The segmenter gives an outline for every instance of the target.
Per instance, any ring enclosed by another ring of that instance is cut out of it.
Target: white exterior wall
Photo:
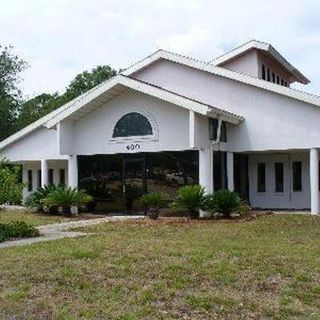
[[[31,161],[33,162],[24,162],[22,165],[22,172],[23,182],[28,183],[28,170],[32,170],[32,178],[33,190],[29,192],[26,187],[24,188],[23,193],[23,199],[25,199],[28,195],[37,190],[40,186],[38,186],[38,170],[41,170],[41,162],[37,162]],[[64,169],[65,171],[65,180],[67,185],[68,183],[68,166],[67,161],[63,161],[59,160],[57,161],[48,161],[48,169],[53,169],[53,180],[54,184],[59,184],[60,182],[60,169]]]
[[[309,166],[309,152],[300,153],[265,154],[249,155],[249,194],[251,206],[257,208],[302,209],[310,208],[310,189]],[[295,161],[302,161],[302,191],[293,191],[292,182],[292,163]],[[284,165],[284,193],[275,193],[275,174],[274,170],[275,162],[282,162]],[[259,161],[266,164],[266,192],[257,192],[257,169]]]
[[[41,128],[36,131],[26,136],[20,140],[10,145],[3,150],[0,150],[0,159],[5,158],[11,161],[37,161],[43,159],[66,159],[66,156],[61,156],[59,153],[57,139],[57,130],[49,130],[45,128]]]
[[[75,122],[73,138],[73,147],[74,153],[79,155],[100,154],[128,153],[143,152],[154,152],[167,150],[174,151],[185,150],[190,148],[189,139],[189,110],[184,109],[164,102],[146,95],[129,91]],[[121,117],[130,112],[139,112],[147,116],[154,126],[154,131],[155,137],[149,140],[140,139],[114,140],[112,138],[113,131],[116,124]],[[139,144],[138,148],[131,150],[126,148],[133,144]]]
[[[241,83],[167,61],[161,61],[135,75],[139,79],[192,98],[224,109],[243,116],[246,120],[239,126],[229,126],[228,135],[228,144],[229,151],[237,152],[294,149],[309,149],[313,147],[320,147],[320,108],[311,105],[294,99]]]
[[[255,77],[259,77],[260,75],[259,69],[258,54],[257,50],[253,49],[240,56],[225,63],[221,65],[220,66],[229,70],[230,70],[250,75]]]

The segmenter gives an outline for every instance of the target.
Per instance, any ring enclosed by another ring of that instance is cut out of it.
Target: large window
[[[118,121],[114,129],[113,136],[113,138],[125,137],[138,136],[145,136],[152,135],[153,133],[152,127],[149,121],[145,116],[141,114],[136,112],[132,112],[125,115]]]
[[[293,187],[293,191],[302,191],[302,162],[300,161],[295,161],[292,163]]]
[[[276,162],[275,165],[275,192],[283,192],[284,190],[284,166],[282,162]]]
[[[265,172],[266,166],[265,168],[265,163],[258,163],[257,181],[257,191],[260,192],[265,192],[266,190],[266,176]]]
[[[190,184],[198,184],[199,180],[199,155],[198,151],[190,151],[125,154],[85,156],[79,156],[79,187],[85,189],[88,193],[94,197],[95,211],[112,212],[124,212],[124,208],[140,211],[141,205],[140,197],[145,191],[150,192],[161,192],[166,194],[168,199],[172,200],[177,196],[179,187]],[[172,210],[168,208],[164,210]]]

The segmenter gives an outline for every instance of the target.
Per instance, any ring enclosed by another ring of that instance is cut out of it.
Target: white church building
[[[0,157],[21,164],[23,169],[23,180],[28,184],[23,194],[24,198],[41,186],[62,183],[86,189],[104,210],[119,211],[140,210],[136,195],[153,191],[162,191],[174,198],[179,187],[186,184],[199,183],[209,192],[221,189],[235,190],[255,208],[310,210],[314,214],[319,214],[319,159],[318,150],[320,146],[320,97],[290,88],[293,83],[309,84],[309,80],[269,44],[257,41],[251,41],[209,62],[202,61],[163,50],[159,50],[96,87],[23,129],[0,143]]]

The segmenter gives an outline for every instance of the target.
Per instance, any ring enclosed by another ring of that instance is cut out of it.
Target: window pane
[[[117,123],[114,129],[113,136],[113,138],[118,137],[143,136],[150,135],[152,135],[153,134],[151,125],[147,118],[144,116],[138,113],[129,113],[121,118]]]
[[[216,140],[217,138],[218,121],[218,119],[209,118],[209,139],[212,140]]]
[[[32,179],[33,181],[32,176],[32,170],[28,170],[28,190],[29,192],[33,191],[33,186]]]
[[[225,142],[227,142],[227,132],[226,123],[224,122],[222,122],[221,126],[220,141]]]
[[[300,161],[297,161],[293,162],[292,170],[293,178],[293,191],[302,191],[302,164]]]
[[[266,78],[266,74],[265,67],[266,66],[262,65],[262,79],[265,80]]]
[[[60,169],[60,184],[63,184],[64,186],[65,182],[65,169]]]
[[[41,176],[41,170],[38,170],[37,173],[37,185],[38,183],[37,187],[40,188],[42,183]]]
[[[53,181],[54,183],[53,178],[53,169],[49,169],[48,172],[48,183],[49,185],[53,185]]]
[[[265,180],[265,163],[258,163],[258,192],[264,192],[266,191]]]
[[[276,163],[275,164],[275,192],[283,192],[284,188],[284,170],[283,163],[278,162]]]

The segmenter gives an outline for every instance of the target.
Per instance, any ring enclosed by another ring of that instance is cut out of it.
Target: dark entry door
[[[143,212],[144,209],[141,203],[140,198],[146,191],[146,179],[145,162],[145,158],[144,157],[140,158],[123,158],[123,195],[124,209],[126,213],[134,213]]]

